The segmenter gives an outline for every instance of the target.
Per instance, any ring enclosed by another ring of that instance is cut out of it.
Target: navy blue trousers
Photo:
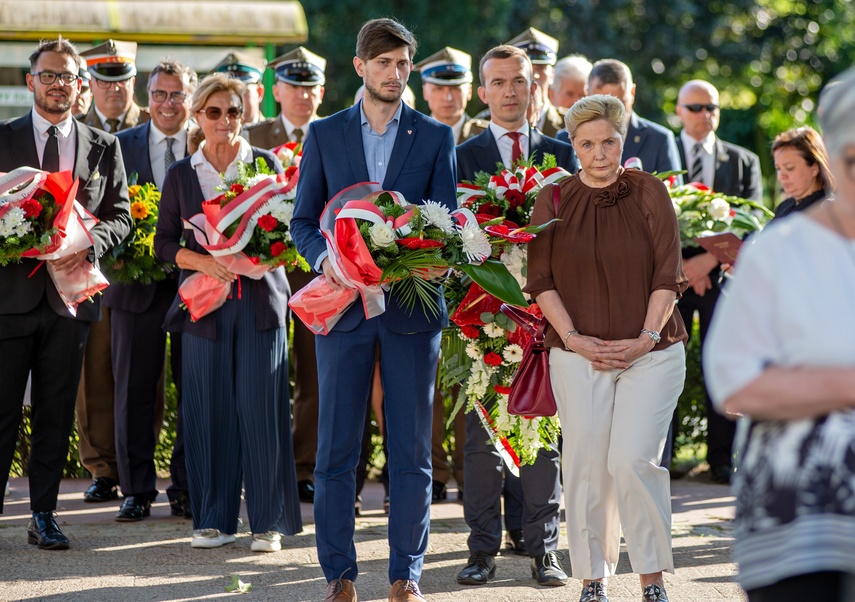
[[[388,535],[390,548],[389,583],[402,579],[419,580],[428,543],[432,484],[431,457],[432,405],[441,334],[439,330],[412,334],[397,334],[387,329],[378,317],[360,323],[354,330],[347,332],[332,331],[329,335],[316,337],[319,379],[319,440],[315,474],[315,495],[314,510],[319,561],[327,581],[341,577],[355,580],[358,574],[354,537],[355,521],[353,507],[356,491],[356,478],[375,357],[375,347],[379,343],[388,453],[390,509]]]
[[[230,535],[237,531],[242,480],[251,531],[255,533],[274,531],[291,535],[302,529],[296,481],[291,430],[287,356],[287,327],[257,331],[251,286],[242,288],[242,298],[229,299],[217,312],[217,341],[183,333],[182,337],[183,355],[183,412],[186,460],[194,529],[215,528]]]

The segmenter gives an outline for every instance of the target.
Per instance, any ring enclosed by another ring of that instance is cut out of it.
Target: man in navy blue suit
[[[164,403],[163,376],[166,334],[162,327],[166,313],[177,293],[177,279],[169,277],[162,281],[144,285],[113,283],[104,293],[104,304],[111,309],[111,352],[115,386],[114,407],[117,469],[124,500],[115,518],[122,522],[139,521],[150,514],[151,503],[157,495],[154,455]],[[138,185],[153,183],[161,190],[167,171],[172,164],[186,155],[190,98],[198,83],[198,77],[191,68],[168,59],[159,63],[149,75],[148,86],[151,120],[118,134],[127,174],[136,174]],[[168,491],[172,515],[190,517],[190,511],[184,462],[182,424],[179,411],[171,468],[173,482]],[[174,379],[180,395],[180,335],[172,335],[171,359]]]
[[[431,495],[431,441],[432,403],[442,327],[448,323],[440,289],[435,296],[439,315],[404,307],[397,295],[387,295],[385,314],[365,320],[361,302],[351,307],[328,335],[316,337],[320,393],[318,452],[315,473],[315,522],[319,561],[328,582],[326,602],[348,602],[357,600],[354,584],[358,573],[353,539],[355,483],[376,350],[379,346],[384,395],[390,486],[389,541],[390,602],[423,600],[418,585],[428,541]],[[378,181],[384,189],[399,191],[409,202],[433,201],[456,207],[456,170],[452,129],[407,107],[401,100],[412,66],[417,43],[411,32],[393,19],[375,19],[364,24],[358,35],[354,68],[365,84],[365,97],[353,107],[311,124],[304,148],[291,233],[300,252],[335,287],[342,286],[331,267],[318,220],[328,200],[345,188],[359,182]]]
[[[558,165],[572,173],[578,169],[577,157],[570,145],[545,136],[526,120],[529,102],[537,87],[532,80],[532,64],[525,50],[509,45],[502,45],[489,50],[480,61],[479,74],[481,85],[478,90],[479,97],[490,107],[491,120],[487,130],[456,147],[460,179],[474,181],[477,172],[495,173],[498,162],[508,168],[521,160],[531,159],[537,164],[542,162],[545,152],[554,155]],[[530,555],[532,573],[540,585],[563,586],[567,579],[556,554],[559,534],[559,453],[556,445],[540,452],[534,464],[520,467],[520,478],[507,473],[504,478],[506,523],[510,545],[517,551]],[[476,415],[470,412],[466,417],[466,440],[464,448],[464,472],[467,476],[467,488],[463,499],[465,518],[471,530],[468,542],[470,556],[467,564],[457,576],[458,583],[466,585],[483,585],[495,575],[495,556],[499,550],[502,538],[500,502],[503,490],[503,462]]]

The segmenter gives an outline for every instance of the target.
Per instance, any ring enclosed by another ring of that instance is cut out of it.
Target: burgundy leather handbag
[[[552,388],[549,370],[549,356],[544,344],[544,332],[548,322],[545,317],[539,318],[508,304],[502,304],[501,311],[532,336],[526,345],[520,365],[514,375],[509,396],[507,410],[509,414],[527,417],[550,417],[556,415],[557,407]]]

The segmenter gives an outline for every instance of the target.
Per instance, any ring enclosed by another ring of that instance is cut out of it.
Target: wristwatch
[[[653,340],[654,344],[657,344],[662,340],[659,332],[649,330],[645,329],[641,329],[641,333],[646,334]]]

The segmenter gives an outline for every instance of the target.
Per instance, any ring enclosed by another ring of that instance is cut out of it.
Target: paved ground
[[[235,543],[215,550],[193,550],[189,544],[191,525],[186,519],[171,518],[163,493],[153,508],[152,517],[139,523],[117,523],[112,519],[119,503],[83,504],[82,493],[89,482],[70,480],[62,482],[57,519],[73,546],[69,551],[48,552],[27,544],[25,526],[30,512],[26,479],[12,479],[12,493],[6,500],[5,514],[0,515],[0,601],[19,600],[121,602],[152,600],[202,600],[238,597],[247,602],[273,600],[290,602],[323,600],[325,587],[317,562],[310,505],[302,504],[305,527],[301,534],[283,540],[284,550],[270,555],[249,552],[249,533],[241,533]],[[677,574],[665,576],[670,602],[709,602],[745,600],[734,580],[736,570],[730,556],[733,499],[727,487],[709,484],[701,479],[672,482],[674,549]],[[459,503],[449,501],[432,507],[431,537],[421,587],[431,602],[474,602],[576,601],[581,583],[574,579],[564,588],[539,588],[530,577],[528,559],[510,555],[499,557],[497,577],[487,588],[458,586],[454,578],[468,556],[466,545],[467,530]],[[361,574],[357,584],[360,601],[384,601],[388,596],[386,522],[382,509],[382,487],[371,483],[363,494],[365,511],[357,523],[356,541]],[[618,575],[609,584],[611,602],[639,602],[639,585],[623,553]],[[233,574],[252,584],[252,590],[243,596],[224,591]]]

